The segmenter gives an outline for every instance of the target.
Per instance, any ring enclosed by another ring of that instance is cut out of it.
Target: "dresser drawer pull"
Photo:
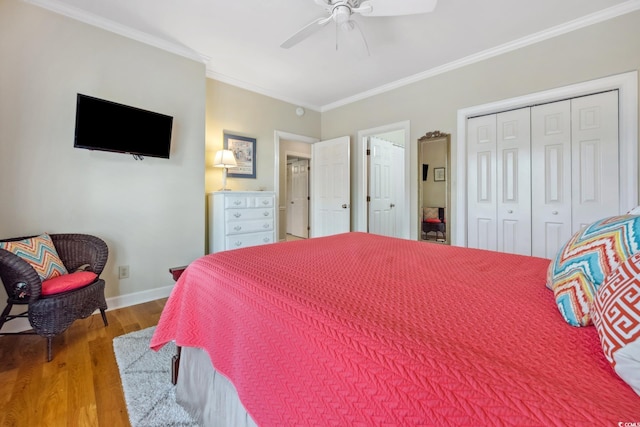
[[[242,246],[242,242],[240,241],[236,241],[235,244],[236,247],[238,247]]]
[[[264,225],[263,223],[263,228],[267,229],[270,228],[270,224],[269,223],[265,223]]]
[[[269,217],[270,213],[269,211],[265,211],[264,213],[263,211],[263,216],[267,217],[268,215]]]
[[[262,201],[263,205],[268,205],[270,203],[269,200],[264,200]]]
[[[241,213],[237,212],[232,215],[236,218],[240,218],[242,215]]]
[[[266,243],[270,242],[270,238],[269,237],[265,237],[264,236],[263,241]]]
[[[235,204],[236,206],[241,204],[242,202],[239,200],[234,200],[233,202],[234,206]]]
[[[242,227],[238,225],[234,227],[235,232],[236,231],[240,231],[242,228]]]

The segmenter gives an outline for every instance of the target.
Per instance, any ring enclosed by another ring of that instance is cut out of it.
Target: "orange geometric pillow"
[[[56,250],[50,236],[46,233],[39,236],[18,241],[4,242],[0,242],[0,248],[4,249],[18,256],[30,264],[34,269],[42,281],[56,277],[68,273]]]
[[[628,259],[609,275],[606,278],[597,292],[592,307],[592,320],[597,329],[605,356],[619,376],[629,384],[640,395],[640,252]]]

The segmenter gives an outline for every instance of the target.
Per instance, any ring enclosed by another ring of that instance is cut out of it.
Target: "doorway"
[[[274,170],[277,171],[274,175],[274,189],[276,193],[276,201],[278,208],[276,213],[277,217],[276,224],[276,235],[278,241],[286,241],[287,219],[286,189],[287,165],[287,156],[295,156],[308,159],[311,167],[312,161],[311,146],[320,139],[277,130],[274,133]],[[308,195],[311,196],[311,188]]]
[[[409,142],[410,128],[410,121],[405,121],[375,128],[358,131],[358,135],[355,148],[356,154],[356,170],[354,176],[355,183],[354,190],[354,231],[368,232],[370,227],[370,208],[368,198],[370,187],[370,163],[366,152],[372,137],[390,141],[396,146],[402,148],[396,150],[398,157],[396,178],[386,182],[392,189],[397,201],[394,205],[396,222],[395,236],[408,239],[410,232],[410,214],[409,210],[410,202],[410,162]]]
[[[394,237],[399,237],[399,233],[402,228],[402,212],[404,208],[402,204],[404,197],[404,152],[405,148],[402,144],[405,134],[401,131],[395,131],[385,134],[381,134],[369,137],[367,142],[368,198],[368,233]]]
[[[286,171],[286,240],[291,240],[294,238],[301,238],[305,239],[309,237],[309,170],[310,158],[287,154],[286,159],[287,166]]]

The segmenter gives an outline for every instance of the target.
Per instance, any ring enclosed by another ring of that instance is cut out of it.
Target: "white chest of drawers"
[[[209,230],[209,245],[211,253],[232,249],[266,244],[275,242],[275,193],[263,191],[254,192],[250,191],[221,191],[208,194]]]

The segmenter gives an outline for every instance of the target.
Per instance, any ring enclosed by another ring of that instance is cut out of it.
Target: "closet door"
[[[532,182],[532,255],[545,258],[553,258],[559,249],[572,235],[571,176],[571,101],[568,100],[537,106],[531,108],[532,152],[531,178]]]
[[[531,255],[531,153],[530,108],[515,110],[497,114],[497,225],[497,251],[525,255]]]
[[[497,250],[497,220],[496,177],[497,173],[496,162],[496,114],[468,119],[467,127],[468,140],[467,144],[468,154],[468,212],[467,235],[468,247],[493,250]]]
[[[619,214],[618,121],[618,91],[613,91],[571,99],[572,119],[572,224],[574,232],[599,219]]]

